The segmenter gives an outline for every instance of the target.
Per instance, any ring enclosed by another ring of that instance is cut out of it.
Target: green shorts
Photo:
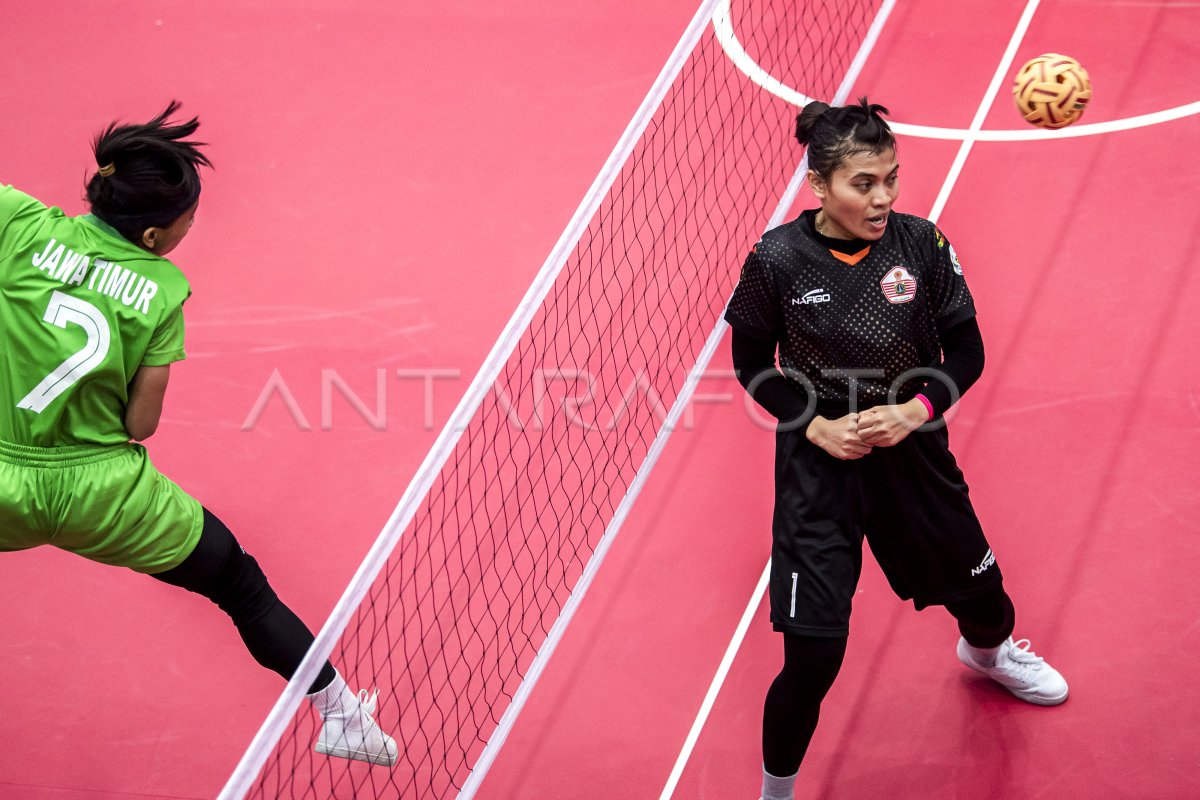
[[[126,567],[149,575],[177,567],[193,550],[200,537],[203,521],[201,504],[156,470],[143,447],[132,443],[107,446],[30,447],[0,442],[0,551],[16,551],[48,544],[103,564]]]

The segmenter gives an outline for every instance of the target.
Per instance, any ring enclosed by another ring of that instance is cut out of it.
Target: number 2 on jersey
[[[96,306],[86,301],[54,290],[43,318],[45,322],[64,329],[70,324],[79,325],[86,332],[87,340],[83,348],[70,356],[57,367],[18,403],[17,407],[40,413],[50,403],[103,361],[108,352],[110,344],[110,328],[107,320]]]

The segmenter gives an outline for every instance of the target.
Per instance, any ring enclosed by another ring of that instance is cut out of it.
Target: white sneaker
[[[958,658],[968,667],[996,681],[1020,699],[1038,705],[1051,706],[1063,703],[1068,698],[1068,685],[1061,674],[1030,650],[1030,642],[1026,639],[1014,642],[1011,637],[1001,645],[994,666],[984,666],[974,659],[965,640],[960,638],[957,648]]]
[[[376,708],[378,690],[368,696],[367,690],[361,690],[356,697],[347,691],[348,696],[334,708],[322,713],[323,724],[315,748],[316,752],[330,756],[361,761],[380,766],[393,766],[398,758],[398,749],[394,740],[382,731],[372,716]]]

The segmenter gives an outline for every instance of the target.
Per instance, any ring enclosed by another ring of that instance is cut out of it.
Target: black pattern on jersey
[[[817,239],[811,221],[816,210],[809,210],[793,221],[766,233],[748,256],[725,315],[731,326],[748,335],[778,342],[781,368],[812,383],[822,407],[849,407],[853,381],[859,409],[889,402],[889,389],[900,403],[912,398],[927,381],[929,376],[902,377],[912,369],[937,367],[942,360],[938,329],[946,329],[975,314],[973,300],[962,275],[956,269],[949,243],[929,220],[892,212],[884,235],[855,266],[836,259]]]

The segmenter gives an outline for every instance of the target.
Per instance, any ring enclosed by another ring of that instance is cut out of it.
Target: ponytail
[[[86,184],[86,198],[94,214],[131,241],[138,242],[147,227],[168,227],[198,201],[201,185],[198,167],[212,164],[198,148],[204,144],[185,140],[199,128],[198,117],[179,124],[168,124],[168,118],[180,108],[179,103],[173,100],[162,113],[146,124],[111,124],[93,140],[93,151],[98,169]]]
[[[814,129],[817,123],[830,108],[829,104],[819,101],[812,101],[805,106],[797,117],[796,138],[802,145],[808,145],[812,138]]]

